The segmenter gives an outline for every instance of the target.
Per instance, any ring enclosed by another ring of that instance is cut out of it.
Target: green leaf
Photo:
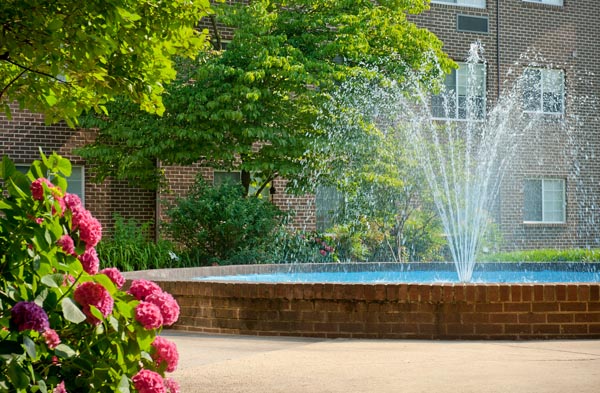
[[[30,380],[27,375],[27,371],[17,362],[15,358],[8,362],[7,371],[7,375],[9,379],[16,389],[25,389],[30,385]]]
[[[47,393],[47,387],[46,383],[42,380],[40,379],[38,382],[38,386],[41,393]]]
[[[82,312],[74,301],[71,298],[67,297],[62,300],[61,305],[63,313],[64,318],[71,322],[78,324],[86,320],[86,315]]]
[[[64,274],[49,274],[51,275],[46,275],[41,278],[41,282],[45,285],[51,288],[56,288],[62,286],[62,284],[64,280]]]
[[[117,389],[118,392],[123,393],[129,393],[130,391],[129,386],[129,379],[126,375],[122,375],[118,386]]]
[[[37,357],[36,347],[34,342],[28,337],[24,335],[23,339],[23,343],[25,348],[26,353],[28,354],[31,359],[35,360]]]
[[[54,350],[56,355],[61,358],[66,359],[70,358],[76,355],[77,353],[69,346],[65,344],[61,343]]]

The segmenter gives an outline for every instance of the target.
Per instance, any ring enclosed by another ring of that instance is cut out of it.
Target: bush
[[[270,256],[270,261],[274,263],[314,263],[337,262],[338,258],[335,249],[332,245],[332,239],[328,236],[314,232],[309,232],[294,230],[284,227],[276,235],[275,245]]]
[[[210,186],[199,175],[186,198],[180,199],[168,211],[169,222],[165,224],[165,228],[170,237],[180,243],[188,258],[198,260],[200,264],[236,264],[263,263],[267,261],[272,250],[276,228],[280,225],[283,215],[281,211],[267,200],[253,197],[244,197],[244,188],[240,185],[226,183],[217,187]]]
[[[487,262],[600,262],[600,249],[568,249],[564,250],[548,249],[538,249],[536,250],[529,250],[489,254],[480,256],[479,260]]]
[[[97,248],[98,255],[100,260],[107,265],[115,267],[122,271],[129,271],[162,268],[171,268],[188,267],[188,260],[179,256],[172,242],[162,239],[155,242],[149,239],[149,223],[142,224],[132,219],[128,220],[116,215],[115,220],[114,232],[110,238],[103,241]]]
[[[0,196],[0,356],[0,391],[21,392],[105,392],[141,390],[149,383],[156,383],[156,392],[177,392],[178,388],[173,381],[164,378],[165,372],[175,370],[178,357],[174,343],[157,336],[162,326],[174,323],[179,313],[179,307],[173,298],[154,283],[143,280],[134,281],[128,292],[121,291],[124,278],[116,268],[100,269],[95,247],[101,239],[101,225],[82,205],[76,195],[65,193],[71,168],[69,161],[54,154],[33,163],[27,175],[18,172],[12,162],[5,157],[0,166],[4,187]]]

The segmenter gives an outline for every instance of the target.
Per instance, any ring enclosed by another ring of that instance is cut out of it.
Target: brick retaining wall
[[[181,316],[173,329],[218,333],[282,336],[301,336],[339,338],[497,339],[600,338],[600,284],[484,284],[451,284],[429,285],[404,284],[374,285],[352,284],[274,284],[159,281],[161,287],[175,296],[181,306]]]
[[[398,283],[390,284],[314,283],[260,283],[194,280],[195,277],[208,277],[249,274],[292,272],[343,272],[398,271],[405,265],[389,263],[348,264],[249,265],[149,270],[123,273],[129,282],[133,279],[152,279],[177,299],[181,309],[180,317],[173,329],[211,333],[338,338],[459,339],[539,339],[600,338],[600,282],[587,283],[515,284],[481,284],[467,283],[425,284]],[[526,271],[556,267],[561,264],[536,264],[477,265],[477,269],[516,269]],[[414,270],[441,270],[451,268],[451,264],[430,264],[410,264]],[[598,271],[596,264],[574,264],[567,268],[581,271]]]

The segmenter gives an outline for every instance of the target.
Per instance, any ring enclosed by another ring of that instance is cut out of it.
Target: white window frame
[[[524,113],[533,113],[551,115],[563,115],[565,112],[565,75],[564,71],[560,69],[556,69],[533,67],[528,67],[524,70],[524,74],[530,71],[540,71],[540,78],[539,95],[540,97],[539,108],[535,109],[524,109]],[[546,90],[544,80],[552,73],[560,74],[561,78],[560,105],[560,111],[547,111],[544,107],[545,105],[544,94]],[[525,77],[525,91],[529,91],[527,84],[527,77]]]
[[[559,178],[527,178],[524,182],[531,181],[541,181],[541,191],[540,200],[542,213],[542,217],[541,221],[531,220],[522,220],[526,224],[562,224],[566,223],[566,184],[565,179]],[[548,182],[555,182],[559,181],[561,185],[561,193],[560,197],[562,202],[561,209],[562,216],[560,220],[551,220],[547,219],[546,215],[550,213],[545,209],[547,193],[546,187],[549,187]]]
[[[467,7],[486,9],[486,0],[431,0],[432,5],[433,4],[440,4],[453,5]]]
[[[460,92],[462,88],[465,92],[465,97],[472,96],[473,92],[468,90],[476,88],[470,86],[469,83],[473,80],[469,75],[469,67],[474,66],[479,67],[483,71],[481,75],[482,85],[477,89],[481,89],[482,109],[482,117],[473,119],[476,120],[484,120],[487,112],[486,103],[487,95],[486,76],[487,72],[485,64],[482,63],[472,64],[462,62],[458,62],[459,68],[454,71],[454,82],[455,90],[447,90],[445,83],[444,86],[446,91],[436,97],[440,97],[443,102],[449,106],[445,101],[449,98],[450,94],[453,94],[455,116],[449,116],[448,112],[445,117],[436,116],[432,111],[433,118],[437,120],[454,121],[460,121],[473,120],[467,114],[463,117],[460,116],[461,108],[459,104],[461,95]],[[461,78],[465,83],[460,84]],[[448,97],[443,97],[445,93]],[[446,113],[448,108],[444,108]],[[451,74],[446,77],[450,77]]]
[[[70,193],[77,194],[79,197],[83,205],[85,206],[85,166],[81,165],[72,165],[72,175],[74,171],[81,170],[81,187],[80,192],[73,192],[72,187],[70,190],[66,190]],[[15,164],[16,169],[26,174],[30,167],[30,164]],[[70,181],[68,176],[67,181],[70,187],[72,183],[72,180]]]
[[[525,2],[536,3],[550,5],[559,6],[563,6],[564,4],[564,0],[522,0]]]

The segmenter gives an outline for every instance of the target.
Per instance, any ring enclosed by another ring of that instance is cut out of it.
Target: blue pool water
[[[453,271],[425,270],[410,270],[408,271],[375,271],[353,272],[290,272],[255,274],[196,277],[195,280],[206,281],[226,281],[264,283],[383,283],[422,283],[426,284],[441,283],[458,283],[457,273]],[[593,271],[542,270],[528,271],[492,270],[494,271],[477,271],[473,273],[472,283],[571,283],[575,282],[584,283],[600,282],[600,272]]]

